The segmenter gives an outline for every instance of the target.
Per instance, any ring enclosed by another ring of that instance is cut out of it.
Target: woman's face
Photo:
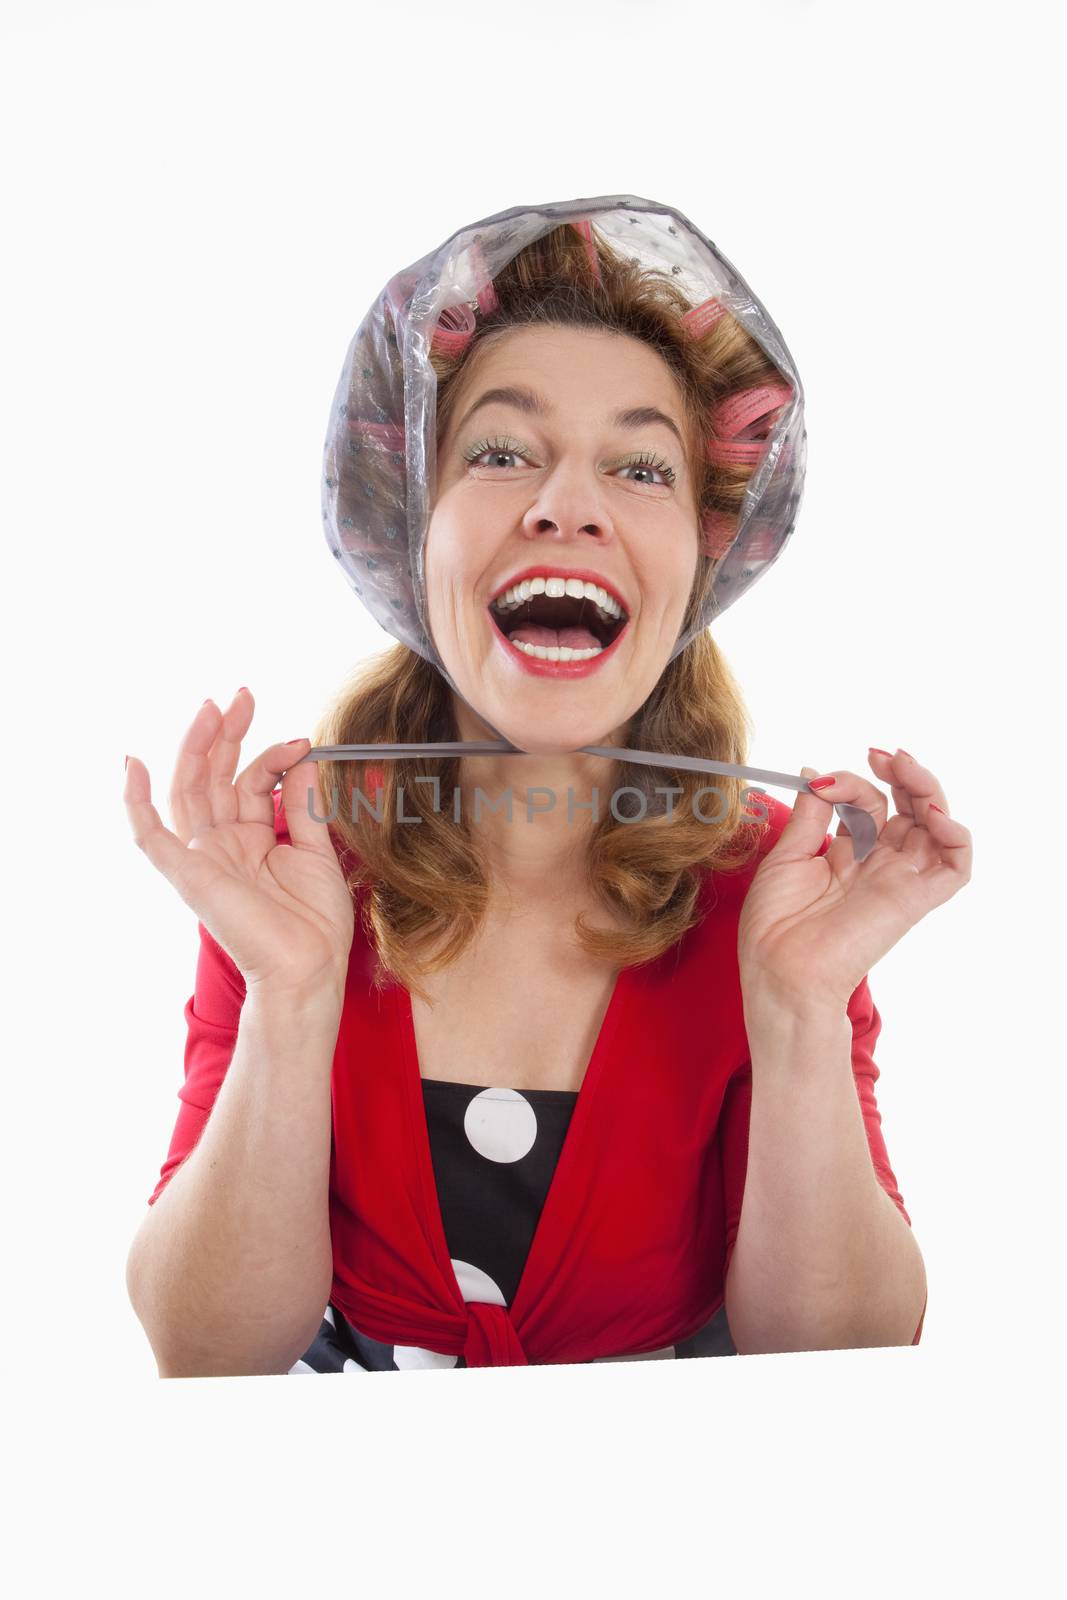
[[[652,348],[628,336],[605,331],[553,326],[512,330],[487,344],[464,374],[437,460],[437,495],[427,539],[425,565],[431,634],[442,661],[466,700],[515,745],[536,754],[624,740],[626,723],[658,682],[678,638],[698,559],[697,505],[686,459],[687,424],[681,392],[668,367]],[[500,397],[481,403],[490,390],[525,390],[530,402]]]

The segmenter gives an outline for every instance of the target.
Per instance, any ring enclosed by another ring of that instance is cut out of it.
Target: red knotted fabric
[[[511,1306],[464,1300],[445,1236],[429,1143],[410,996],[400,984],[373,989],[374,958],[358,913],[332,1073],[333,1136],[329,1196],[334,1272],[331,1300],[364,1335],[384,1343],[462,1356],[469,1366],[559,1363],[656,1350],[684,1340],[706,1324],[723,1303],[725,1278],[740,1219],[747,1157],[751,1078],[736,952],[738,916],[753,873],[790,816],[786,806],[765,796],[772,822],[757,858],[738,874],[706,875],[700,895],[701,922],[658,960],[620,972],[579,1092],[562,1150]],[[196,991],[185,1008],[189,1031],[181,1113],[153,1201],[199,1137],[232,1056],[245,989],[240,973],[202,925]],[[875,1175],[910,1224],[883,1142],[873,1086],[878,1074],[872,1052],[882,1024],[864,979],[850,999],[854,1074]],[[278,839],[289,839],[276,795]]]
[[[527,1358],[515,1332],[514,1326],[506,1309],[498,1306],[472,1302],[468,1304],[468,1326],[464,1349],[464,1355],[468,1366],[502,1365],[527,1365]]]

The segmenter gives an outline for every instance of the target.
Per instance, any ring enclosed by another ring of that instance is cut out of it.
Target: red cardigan
[[[771,821],[758,856],[737,874],[706,874],[700,891],[703,920],[655,962],[621,971],[595,1045],[517,1292],[509,1308],[463,1300],[454,1274],[437,1199],[409,995],[398,983],[376,995],[370,984],[374,958],[357,917],[332,1073],[333,1131],[328,1199],[335,1271],[330,1299],[361,1332],[383,1342],[464,1355],[469,1366],[569,1362],[656,1350],[684,1339],[703,1327],[723,1304],[725,1278],[740,1221],[746,1171],[751,1075],[736,953],[738,917],[751,877],[791,814],[784,804],[764,795]],[[195,989],[184,1010],[188,1030],[180,1113],[152,1204],[200,1136],[233,1053],[245,990],[238,968],[202,925]],[[873,1085],[880,1074],[871,1054],[882,1026],[865,978],[850,998],[853,1070],[875,1174],[910,1225],[883,1141]],[[281,843],[290,840],[276,792],[276,829]]]

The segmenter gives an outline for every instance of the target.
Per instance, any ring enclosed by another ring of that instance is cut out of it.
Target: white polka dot
[[[514,1162],[523,1158],[533,1146],[537,1136],[537,1120],[532,1104],[518,1091],[505,1088],[487,1088],[472,1098],[465,1113],[464,1127],[467,1138],[475,1150],[485,1158],[500,1163]]]
[[[349,1358],[344,1361],[343,1368],[343,1373],[362,1373],[365,1369],[352,1358]]]
[[[594,1360],[604,1362],[674,1358],[676,1354],[675,1347],[671,1345],[653,1351],[634,1354],[626,1354],[596,1358]]]
[[[459,1356],[440,1353],[416,1347],[395,1346],[393,1353],[395,1363],[400,1370],[455,1367]]]
[[[312,1367],[300,1358],[289,1370],[288,1375],[295,1375],[308,1374],[317,1375]]]
[[[451,1257],[451,1262],[461,1294],[465,1302],[475,1302],[493,1304],[506,1307],[506,1300],[501,1290],[491,1277],[481,1269],[467,1262]]]

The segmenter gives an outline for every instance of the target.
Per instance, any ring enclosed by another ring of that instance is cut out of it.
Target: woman
[[[714,249],[680,216],[626,196],[548,210],[516,245],[509,212],[478,225],[483,272],[473,319],[437,315],[427,356],[436,402],[425,480],[398,446],[396,414],[413,426],[415,293],[374,349],[356,337],[360,383],[401,382],[406,408],[355,407],[352,352],[335,407],[326,477],[340,557],[357,593],[401,641],[348,684],[318,734],[264,750],[234,779],[254,704],[243,688],[224,711],[206,701],[180,747],[170,799],[177,833],[162,826],[142,763],[129,761],[125,799],[136,841],[199,916],[201,944],[179,1121],[151,1208],[129,1254],[128,1288],[163,1375],[388,1369],[827,1348],[918,1342],[926,1303],[925,1270],[880,1132],[872,1051],[880,1026],[865,974],[911,925],[969,880],[971,845],[932,773],[904,752],[870,751],[873,775],[891,785],[897,816],[870,780],[842,770],[802,788],[792,812],[764,794],[754,815],[736,777],[720,780],[710,815],[701,770],[742,773],[748,723],[739,692],[705,623],[731,577],[738,594],[785,543],[798,504],[802,433],[761,478],[763,529],[749,522],[744,563],[736,560],[756,473],[800,399],[787,357],[744,327],[744,294],[699,304],[611,243],[607,222],[628,209]],[[831,803],[868,813],[878,838],[870,854],[825,833]],[[419,487],[426,490],[426,536],[390,564],[380,556]]]

